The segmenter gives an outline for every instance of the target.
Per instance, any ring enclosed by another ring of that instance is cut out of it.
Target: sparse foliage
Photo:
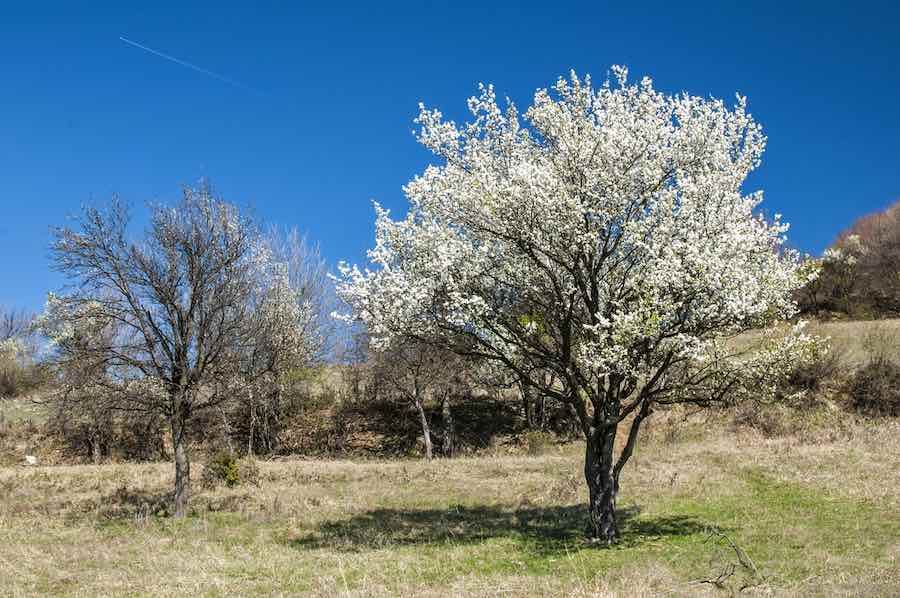
[[[433,459],[434,453],[431,425],[426,412],[426,401],[433,397],[441,401],[443,425],[442,436],[442,455],[451,457],[454,449],[451,399],[458,391],[466,366],[465,361],[457,355],[433,345],[408,339],[397,339],[390,348],[383,349],[374,355],[372,375],[385,387],[387,392],[398,396],[415,410],[421,426],[426,459]]]
[[[26,311],[21,309],[7,309],[0,307],[0,343],[14,339],[19,339],[27,336],[29,332],[33,316]]]
[[[287,264],[276,260],[255,223],[230,204],[214,196],[206,184],[199,189],[185,189],[182,201],[174,207],[152,206],[150,222],[142,240],[129,238],[129,213],[122,201],[114,200],[106,211],[87,207],[71,228],[56,229],[53,249],[54,266],[73,283],[63,295],[51,295],[39,325],[52,344],[56,363],[70,376],[61,394],[72,400],[86,397],[101,402],[102,409],[152,414],[165,418],[170,427],[175,464],[175,514],[186,514],[190,492],[189,434],[195,415],[216,408],[309,353],[304,327],[310,307],[302,301],[289,281]]]
[[[255,343],[258,349],[250,364],[255,370],[251,381],[245,381],[242,387],[234,390],[244,398],[234,404],[231,413],[221,412],[230,420],[236,420],[234,428],[244,428],[248,454],[261,453],[270,454],[278,450],[284,410],[285,393],[292,380],[322,363],[331,349],[331,343],[336,336],[335,323],[330,314],[334,307],[333,287],[327,275],[327,269],[317,247],[310,245],[295,228],[287,233],[271,227],[263,240],[278,271],[269,276],[276,284],[265,290],[266,296],[258,297],[256,303],[267,311],[260,311],[261,321],[257,328],[259,333]],[[290,306],[290,311],[283,311],[286,306]]]

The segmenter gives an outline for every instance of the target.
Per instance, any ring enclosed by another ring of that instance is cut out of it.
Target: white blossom
[[[630,84],[625,67],[613,67],[612,78],[596,88],[589,77],[559,79],[551,89],[538,90],[530,108],[521,114],[510,101],[501,109],[492,86],[481,86],[479,95],[468,100],[473,119],[464,125],[444,121],[440,112],[420,107],[418,139],[440,159],[403,187],[410,206],[404,218],[395,220],[376,204],[376,242],[365,268],[340,264],[337,293],[353,310],[342,317],[365,323],[377,349],[411,337],[478,357],[512,373],[520,383],[571,405],[587,441],[585,468],[593,534],[609,543],[616,536],[615,507],[619,472],[631,456],[641,423],[657,405],[688,402],[700,405],[723,401],[781,396],[779,387],[797,360],[812,358],[818,342],[797,327],[784,335],[779,323],[796,315],[793,293],[817,273],[784,243],[788,225],[777,215],[770,220],[758,215],[763,192],[743,189],[748,175],[759,165],[767,140],[739,95],[734,105],[686,94],[668,95],[655,90],[649,77]],[[764,329],[764,343],[742,351],[734,341],[742,332]],[[631,416],[627,439],[617,459],[612,458],[618,426]]]
[[[763,193],[742,191],[746,176],[759,165],[767,138],[748,112],[746,99],[739,96],[731,109],[723,101],[682,94],[671,96],[655,90],[649,78],[630,85],[626,68],[613,67],[614,79],[594,89],[590,77],[559,79],[551,90],[538,90],[523,122],[515,105],[499,106],[492,86],[481,86],[479,95],[468,100],[473,120],[464,126],[442,120],[440,112],[420,107],[418,140],[442,159],[442,164],[429,167],[404,188],[410,206],[406,218],[397,221],[376,204],[376,246],[368,253],[370,269],[340,264],[339,294],[354,310],[342,317],[365,321],[376,342],[405,334],[469,334],[477,337],[485,352],[498,356],[514,349],[518,336],[535,336],[534,321],[523,327],[511,314],[530,304],[557,323],[572,313],[572,367],[594,375],[649,373],[659,360],[648,349],[704,360],[709,341],[793,316],[796,310],[790,295],[808,276],[797,253],[783,246],[788,225],[777,216],[771,222],[756,214]],[[563,330],[551,330],[548,350],[559,351]]]

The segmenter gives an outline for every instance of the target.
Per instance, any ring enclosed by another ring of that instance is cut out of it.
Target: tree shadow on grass
[[[374,509],[344,520],[324,522],[310,535],[290,541],[293,546],[304,549],[326,548],[347,551],[355,551],[401,545],[428,545],[477,543],[492,538],[512,538],[529,551],[542,555],[562,554],[577,547],[586,545],[587,509],[580,505],[549,507],[505,508],[501,506],[483,506],[472,507],[457,505],[442,509]],[[618,516],[621,534],[618,546],[630,547],[662,537],[677,537],[703,533],[708,526],[692,517],[672,516],[648,519],[639,517],[640,508],[619,509]]]

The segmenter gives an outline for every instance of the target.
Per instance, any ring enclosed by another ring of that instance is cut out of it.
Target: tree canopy
[[[115,199],[107,209],[86,208],[71,228],[56,229],[53,250],[54,265],[72,281],[64,294],[51,296],[38,325],[52,343],[55,361],[69,375],[64,379],[63,396],[88,401],[102,400],[112,409],[158,414],[170,423],[176,467],[175,512],[184,515],[190,494],[189,425],[195,414],[252,391],[262,380],[270,380],[292,364],[305,364],[322,349],[315,322],[317,311],[309,295],[296,285],[304,276],[292,276],[289,251],[273,247],[252,219],[241,215],[237,207],[214,196],[207,184],[198,189],[185,189],[182,201],[174,207],[152,206],[150,222],[142,239],[130,238],[128,206]]]
[[[366,323],[376,346],[402,336],[432,343],[499,364],[544,394],[575,406],[587,444],[585,472],[590,491],[592,531],[601,541],[613,541],[617,532],[614,509],[620,471],[632,453],[640,423],[659,405],[688,402],[699,405],[775,393],[779,379],[813,344],[799,329],[782,339],[773,333],[758,351],[739,354],[728,340],[746,330],[773,327],[797,312],[791,295],[811,276],[796,252],[784,248],[787,223],[757,215],[763,192],[744,193],[745,178],[760,164],[766,139],[741,96],[731,108],[721,100],[657,92],[649,78],[631,84],[623,67],[613,67],[613,77],[595,88],[590,77],[559,79],[551,89],[539,90],[523,115],[511,101],[502,109],[490,85],[468,101],[473,120],[461,126],[443,119],[439,111],[420,107],[418,140],[441,159],[404,187],[410,209],[400,221],[376,204],[376,246],[369,252],[370,270],[342,264],[338,292],[353,310],[345,317]],[[612,456],[617,432],[626,419],[632,422],[617,459]]]

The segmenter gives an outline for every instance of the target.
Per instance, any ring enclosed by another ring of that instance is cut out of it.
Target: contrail
[[[193,64],[179,59],[156,50],[121,36],[118,38],[125,43],[175,63],[211,77],[223,82],[242,89],[253,92],[258,93],[257,90],[251,88],[225,76],[216,73]]]

